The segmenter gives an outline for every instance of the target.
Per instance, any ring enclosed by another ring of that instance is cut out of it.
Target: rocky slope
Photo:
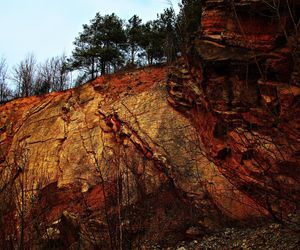
[[[219,232],[204,236],[204,237],[195,239],[192,241],[185,241],[181,242],[175,247],[162,248],[158,246],[153,247],[152,249],[162,249],[169,250],[173,249],[180,250],[192,250],[196,249],[198,250],[207,249],[216,250],[214,249],[224,250],[233,249],[262,250],[268,249],[273,250],[284,250],[291,249],[296,250],[300,249],[300,236],[299,232],[295,231],[295,227],[289,227],[285,224],[284,226],[274,223],[267,224],[253,227],[244,227],[226,228]],[[296,219],[299,226],[299,218],[291,217],[291,220]],[[296,230],[300,230],[298,226]]]
[[[3,205],[2,211],[3,218],[1,227],[5,244],[12,244],[13,239],[20,237],[19,229],[6,225],[6,219],[15,220],[16,225],[21,224],[25,229],[24,241],[27,248],[34,246],[55,246],[63,249],[80,245],[83,249],[100,248],[117,248],[122,241],[125,248],[136,247],[146,240],[150,245],[154,242],[174,242],[194,233],[187,230],[192,226],[197,228],[196,235],[218,228],[223,223],[252,218],[266,214],[265,210],[239,191],[221,175],[214,164],[208,161],[201,149],[200,142],[195,129],[187,118],[172,108],[167,101],[166,83],[168,68],[149,68],[143,70],[99,78],[79,88],[60,93],[55,93],[41,97],[34,97],[12,101],[0,107],[1,115],[1,186]]]
[[[299,169],[300,135],[300,93],[297,64],[298,48],[292,44],[299,38],[294,36],[290,13],[287,8],[279,6],[280,18],[270,19],[265,1],[208,1],[204,1],[201,31],[191,39],[187,53],[173,68],[154,67],[98,78],[78,88],[59,93],[16,100],[0,106],[0,248],[13,249],[21,246],[26,249],[138,249],[142,246],[147,249],[157,243],[165,247],[182,240],[192,239],[234,225],[252,224],[272,218],[281,223],[289,220],[288,214],[299,209],[300,173]]]

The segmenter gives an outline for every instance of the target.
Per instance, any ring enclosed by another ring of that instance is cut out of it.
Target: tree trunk
[[[105,62],[101,62],[101,75],[105,75],[106,73],[106,63]]]
[[[134,64],[134,56],[135,52],[134,45],[132,45],[131,48],[131,64]]]

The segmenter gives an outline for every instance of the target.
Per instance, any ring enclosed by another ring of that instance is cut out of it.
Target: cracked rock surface
[[[299,13],[290,14],[289,8],[299,9],[299,1],[282,2],[246,0],[242,1],[208,0],[202,2],[202,16],[200,28],[191,40],[187,49],[185,57],[178,61],[174,67],[168,83],[169,103],[180,112],[190,119],[196,129],[207,157],[214,162],[221,173],[239,190],[254,200],[270,212],[273,218],[284,219],[291,212],[299,210],[300,204],[300,160],[299,156],[300,148],[300,95],[299,62],[300,55],[298,46],[299,36],[298,28],[293,27],[293,20],[299,20]]]
[[[52,244],[66,248],[74,247],[80,244],[83,249],[117,247],[121,240],[124,247],[134,248],[143,242],[161,242],[170,244],[186,237],[187,227],[194,226],[200,234],[218,229],[223,223],[260,217],[267,214],[265,210],[239,191],[225,178],[221,175],[215,165],[206,158],[196,131],[189,119],[173,108],[167,100],[166,81],[169,69],[165,67],[151,68],[99,78],[78,88],[59,93],[54,93],[41,97],[33,97],[15,100],[0,107],[1,135],[0,147],[1,151],[2,190],[8,192],[14,189],[14,195],[19,196],[23,186],[26,191],[26,219],[28,226],[25,237],[27,243],[48,246]],[[38,221],[36,228],[31,221]],[[38,235],[44,235],[40,241]]]

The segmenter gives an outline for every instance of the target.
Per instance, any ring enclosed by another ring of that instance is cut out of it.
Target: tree
[[[133,16],[133,17],[128,20],[128,23],[126,27],[127,42],[128,42],[130,53],[130,62],[133,66],[135,63],[135,58],[136,54],[139,49],[141,40],[142,26],[142,19],[141,19],[136,15]]]
[[[97,74],[97,56],[95,51],[96,49],[95,41],[93,33],[91,29],[91,27],[84,23],[83,27],[83,31],[76,39],[74,43],[75,47],[75,48],[72,53],[72,57],[70,61],[71,65],[72,65],[73,69],[78,69],[82,71],[84,76],[85,74],[85,78],[89,77],[91,79],[95,78]]]
[[[36,60],[34,55],[32,54],[28,54],[25,59],[18,64],[18,65],[14,67],[13,72],[13,79],[16,83],[17,84],[16,89],[16,96],[19,97],[27,97],[33,94],[34,92],[34,83],[36,68]]]
[[[54,65],[57,67],[54,67],[55,71],[54,69],[55,75],[53,85],[51,90],[54,91],[62,91],[70,87],[70,71],[71,73],[70,67],[67,60],[67,56],[64,54],[62,55],[57,57],[51,60],[54,60]]]
[[[146,57],[149,65],[157,63],[166,62],[164,61],[171,62],[176,59],[176,54],[178,51],[178,43],[177,45],[178,36],[176,28],[176,16],[174,11],[172,8],[164,9],[164,12],[158,15],[156,20],[150,21],[145,24],[141,26],[141,29],[139,41],[141,47],[144,51],[144,53],[140,55]]]
[[[44,63],[39,65],[37,73],[36,81],[35,86],[35,94],[43,94],[48,93],[54,91],[63,91],[69,87],[69,70],[67,61],[67,57],[63,54],[62,56],[53,57],[49,59],[47,59]]]
[[[36,80],[35,89],[35,94],[43,94],[48,93],[51,91],[51,87],[53,84],[54,79],[53,72],[53,60],[51,59],[47,59],[44,63],[39,65],[38,68]]]
[[[4,58],[0,58],[0,103],[6,101],[10,99],[12,95],[12,91],[8,88],[6,81],[7,81],[7,66],[6,61]]]
[[[164,12],[159,15],[159,20],[161,32],[163,34],[164,38],[163,45],[162,43],[164,50],[164,54],[167,59],[167,62],[171,62],[175,60],[176,58],[176,54],[178,51],[178,46],[177,42],[178,38],[178,34],[176,32],[176,16],[173,8],[168,8],[164,10]]]
[[[177,23],[177,27],[179,35],[181,46],[183,50],[185,46],[186,48],[187,41],[191,36],[194,32],[198,31],[201,22],[202,8],[201,0],[182,0],[182,2],[180,5],[180,13],[178,14]]]
[[[153,21],[150,21],[145,24],[142,26],[141,41],[141,46],[144,51],[145,52],[139,56],[145,56],[149,65],[153,65],[156,62],[160,62],[163,60],[164,52],[162,44],[163,44],[164,36],[160,28],[160,22],[157,20]]]
[[[88,80],[97,77],[100,68],[101,76],[115,70],[123,64],[124,58],[124,54],[122,51],[125,47],[126,37],[122,20],[114,14],[102,16],[98,13],[97,13],[94,19],[91,20],[89,25],[83,25],[83,30],[75,40],[74,44],[75,48],[73,51],[73,56],[71,61],[74,69],[84,70],[84,75]]]

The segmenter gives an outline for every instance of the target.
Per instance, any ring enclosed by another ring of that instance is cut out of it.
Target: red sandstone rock
[[[168,72],[168,68],[149,68],[143,70],[103,77],[75,89],[60,93],[55,93],[41,97],[32,97],[13,101],[1,106],[1,154],[1,199],[8,209],[2,218],[16,218],[14,237],[20,237],[20,226],[22,222],[19,207],[24,202],[25,241],[29,248],[40,244],[45,248],[59,246],[65,249],[80,246],[84,249],[117,247],[122,240],[125,249],[138,246],[139,241],[156,242],[161,241],[172,242],[184,238],[187,227],[193,225],[206,231],[218,228],[221,222],[239,219],[258,218],[266,213],[264,209],[236,189],[230,183],[202,153],[199,139],[196,131],[191,122],[182,114],[173,109],[167,102],[166,81]],[[2,223],[0,228],[6,239],[10,235]],[[197,94],[199,90],[191,85],[191,90],[187,94]],[[191,97],[184,107],[192,106]],[[22,188],[26,191],[22,199]]]
[[[290,211],[299,209],[300,201],[300,176],[299,172],[300,160],[298,153],[300,149],[299,137],[300,112],[299,79],[295,80],[294,75],[298,75],[299,48],[293,42],[297,33],[292,26],[293,21],[286,2],[279,6],[277,15],[272,8],[273,3],[266,1],[208,1],[204,2],[201,32],[196,37],[190,47],[185,61],[187,66],[178,66],[176,70],[180,72],[182,67],[190,68],[190,79],[197,79],[192,84],[175,72],[171,77],[169,85],[170,103],[187,115],[197,129],[207,155],[235,187],[264,207],[277,219],[281,219]],[[193,103],[188,110],[182,110],[180,104],[186,102]],[[290,8],[296,10],[299,6],[299,1],[290,1]],[[193,92],[191,86],[196,86],[200,89],[197,93]],[[299,19],[299,13],[294,13],[294,21]],[[180,89],[176,94],[172,89]]]
[[[167,83],[168,68],[152,68],[99,78],[76,89],[44,96],[16,100],[0,106],[0,181],[1,217],[0,231],[3,247],[8,248],[21,239],[21,231],[24,227],[25,248],[50,247],[91,249],[108,248],[136,248],[143,242],[172,242],[183,239],[190,228],[201,229],[205,232],[213,230],[230,221],[253,221],[264,216],[272,216],[281,220],[288,213],[299,208],[300,96],[297,50],[289,16],[286,8],[280,6],[280,18],[269,19],[259,14],[269,13],[262,1],[206,1],[204,6],[201,31],[191,44],[186,58],[178,62]],[[12,226],[7,226],[6,221],[13,221]],[[288,40],[283,31],[288,30]]]

